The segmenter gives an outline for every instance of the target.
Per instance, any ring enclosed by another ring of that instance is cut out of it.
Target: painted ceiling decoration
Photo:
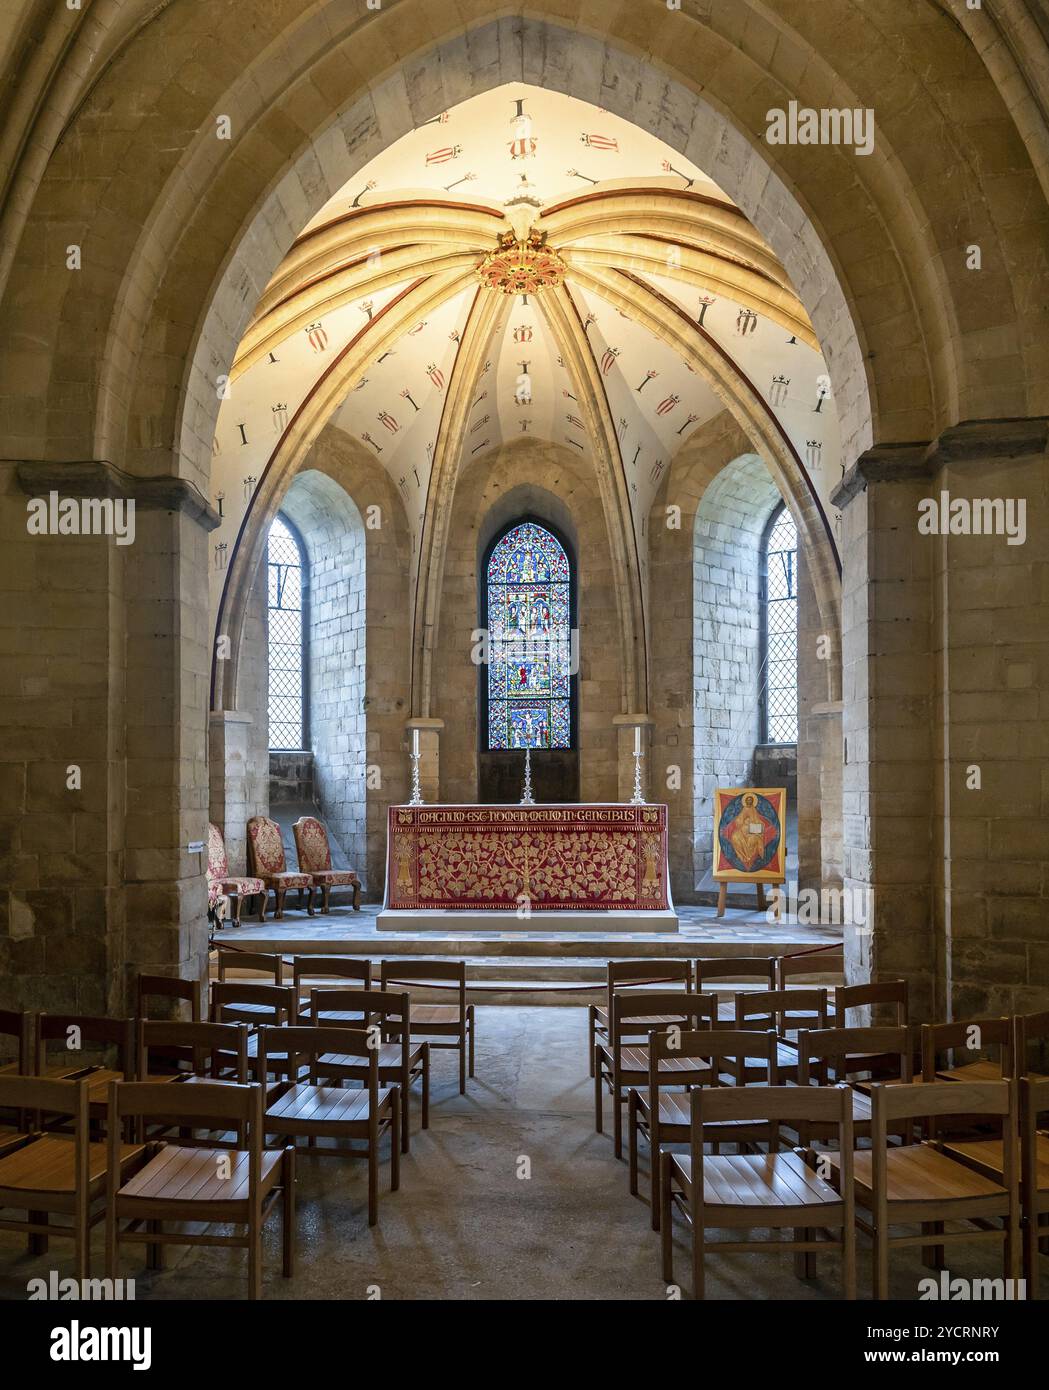
[[[726,408],[760,426],[763,457],[801,477],[833,542],[839,521],[829,497],[842,475],[838,425],[827,369],[809,321],[781,265],[751,223],[706,175],[662,142],[617,116],[563,94],[512,83],[440,113],[375,157],[303,230],[261,297],[232,367],[214,441],[213,495],[223,521],[213,540],[213,614],[218,615],[225,577],[261,481],[283,452],[302,451],[330,420],[353,437],[387,470],[403,502],[412,537],[413,583],[439,580],[442,527],[458,471],[522,435],[553,442],[597,469],[606,508],[618,509],[630,540],[622,563],[635,572],[642,602],[647,583],[648,515],[676,454],[694,431]]]

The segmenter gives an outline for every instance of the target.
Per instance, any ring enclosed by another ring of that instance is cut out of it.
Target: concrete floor
[[[274,1217],[266,1239],[265,1298],[366,1299],[375,1285],[384,1299],[469,1300],[665,1300],[659,1265],[658,1237],[650,1228],[647,1202],[628,1195],[626,1165],[614,1160],[610,1137],[593,1133],[592,1084],[586,1075],[586,1010],[566,1007],[481,1008],[477,1012],[477,1075],[464,1098],[458,1095],[455,1054],[437,1053],[430,1131],[415,1131],[397,1195],[387,1193],[388,1167],[384,1166],[379,1224],[370,1231],[366,1222],[366,1171],[359,1161],[301,1157],[298,1161],[298,1274],[288,1282],[280,1276],[279,1218]],[[121,1273],[136,1280],[138,1299],[237,1299],[246,1293],[243,1252],[169,1249],[167,1269],[148,1275],[138,1249],[128,1250]],[[796,1281],[787,1253],[721,1256],[707,1260],[708,1299],[832,1299],[838,1296],[838,1262],[822,1257],[816,1282]],[[18,1237],[0,1232],[0,1298],[25,1298],[26,1281],[56,1267],[61,1278],[71,1273],[68,1243],[52,1241],[52,1255],[30,1259]],[[950,1256],[951,1271],[969,1277],[996,1277],[1001,1270],[993,1247],[966,1246]],[[893,1297],[913,1300],[925,1271],[915,1251],[893,1256]],[[861,1236],[860,1292],[869,1292],[869,1263]],[[102,1234],[95,1232],[93,1273],[102,1274]],[[678,1243],[676,1274],[687,1280],[687,1251]],[[516,1176],[523,1158],[530,1162],[531,1178]]]

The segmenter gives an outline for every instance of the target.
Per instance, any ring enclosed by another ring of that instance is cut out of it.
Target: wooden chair
[[[11,1107],[23,1113],[59,1115],[68,1121],[72,1137],[35,1130],[20,1136],[18,1144],[0,1153],[0,1209],[25,1211],[25,1221],[0,1220],[0,1229],[26,1234],[30,1254],[46,1254],[50,1237],[73,1238],[75,1275],[81,1281],[90,1275],[90,1229],[103,1219],[107,1158],[122,1173],[141,1151],[141,1146],[121,1143],[119,1133],[112,1135],[112,1145],[90,1142],[90,1080],[49,1079],[0,1074],[0,1107]],[[70,1216],[70,1225],[51,1223],[50,1215]]]
[[[880,1300],[888,1297],[889,1256],[892,1248],[921,1247],[926,1266],[941,1269],[946,1245],[966,1241],[1003,1240],[1006,1278],[1019,1275],[1020,1243],[1015,1082],[1003,1080],[988,1082],[934,1082],[911,1086],[876,1083],[872,1085],[872,1147],[852,1155],[857,1204],[870,1214],[869,1222],[857,1215],[857,1223],[874,1241],[873,1296]],[[907,1142],[890,1148],[888,1138],[891,1131],[900,1130],[910,1139],[916,1121],[931,1128],[934,1121],[947,1116],[975,1116],[1000,1120],[1003,1164],[997,1180],[952,1156],[945,1145],[937,1141]],[[920,1234],[892,1236],[891,1227],[919,1225]],[[826,1160],[837,1169],[843,1155],[827,1153]],[[963,1223],[963,1230],[945,1230],[946,1223]],[[990,1224],[1000,1219],[1001,1228]]]
[[[322,912],[329,913],[330,897],[332,887],[347,886],[352,889],[352,903],[354,912],[360,909],[361,886],[357,873],[351,870],[337,870],[333,868],[328,834],[322,822],[311,816],[302,816],[292,826],[299,871],[310,875],[314,886],[322,897],[323,903]]]
[[[896,1080],[903,1084],[911,1084],[913,1077],[913,1038],[911,1028],[834,1028],[815,1031],[800,1030],[797,1040],[797,1081],[800,1086],[851,1083],[852,1075],[868,1072],[867,1058],[872,1055],[896,1058]],[[852,1089],[852,1117],[854,1138],[871,1136],[871,1100],[866,1090]],[[816,1140],[826,1140],[833,1137],[826,1126],[817,1126],[799,1136],[806,1147]]]
[[[280,1084],[268,1094],[265,1116],[266,1132],[293,1139],[331,1138],[336,1145],[328,1150],[312,1144],[305,1152],[347,1156],[347,1151],[337,1148],[339,1139],[363,1144],[368,1164],[368,1225],[376,1225],[378,1213],[378,1171],[380,1142],[388,1131],[391,1137],[391,1192],[399,1189],[400,1133],[401,1104],[397,1086],[380,1088],[378,1054],[367,1031],[338,1027],[295,1026],[288,1028],[263,1028],[260,1032],[260,1064],[265,1071],[271,1046],[307,1061],[309,1082],[289,1081]],[[318,1084],[318,1077],[328,1072],[327,1056],[354,1059],[367,1068],[367,1083],[354,1090]],[[350,1149],[348,1156],[362,1156],[362,1151]]]
[[[715,980],[729,980],[735,983],[751,981],[767,990],[775,988],[775,958],[762,956],[737,956],[731,957],[697,958],[694,963],[695,988],[697,992],[709,992],[708,986]],[[731,1026],[735,1026],[735,1011],[734,1002],[730,1000],[719,1004],[719,1018]]]
[[[294,1024],[297,1018],[296,994],[291,986],[250,984],[237,981],[218,981],[213,984],[211,994],[211,1021],[216,1023],[247,1022],[253,1030],[248,1040],[248,1054],[254,1066],[256,1080],[266,1083],[269,1074],[258,1069],[258,1028],[262,1026],[276,1027]],[[286,1056],[282,1059],[273,1049],[268,1057],[270,1067],[278,1076],[293,1075],[294,1059]]]
[[[242,903],[251,899],[259,898],[259,921],[264,920],[267,889],[262,879],[255,876],[230,876],[227,853],[222,832],[216,824],[208,822],[208,849],[207,878],[210,896],[212,892],[219,896],[227,897],[232,904],[232,923],[240,927]]]
[[[595,1059],[594,1094],[596,1132],[603,1133],[603,1101],[606,1088],[612,1098],[615,1155],[622,1158],[622,1137],[623,1107],[627,1102],[629,1088],[645,1085],[649,1076],[648,1038],[656,1031],[693,1031],[704,1026],[710,1027],[717,1017],[717,998],[711,994],[630,990],[617,992],[613,997],[611,1043],[597,1045]],[[699,1059],[672,1056],[660,1065],[662,1073],[676,1077],[678,1085],[693,1084],[696,1077],[709,1071],[709,1064]],[[637,1042],[639,1031],[646,1041]]]
[[[467,1075],[474,1077],[475,1045],[475,1025],[474,1004],[466,1004],[466,967],[464,961],[431,960],[395,958],[382,960],[380,968],[380,988],[385,991],[396,985],[453,981],[459,995],[455,1005],[411,1004],[411,1029],[413,1035],[429,1037],[432,1049],[455,1050],[459,1052],[459,1090],[465,1095]],[[439,1038],[449,1038],[455,1041],[434,1041]]]
[[[358,988],[368,991],[372,985],[372,962],[366,959],[329,956],[295,956],[293,960],[293,986],[299,1010],[298,1021],[326,1024],[347,1022],[355,1026],[364,1026],[360,1012],[349,1016],[335,1016],[330,1009],[322,1008],[317,1016],[310,1016],[311,996],[315,988],[322,991],[328,986],[314,983],[329,979],[355,982]],[[346,988],[344,984],[334,988]]]
[[[812,976],[832,974],[838,976],[844,984],[844,953],[842,945],[808,948],[776,959],[776,977],[774,987],[781,990],[790,989],[792,981],[812,983]],[[803,1018],[794,1016],[789,1010],[784,1013],[785,1026],[790,1030],[806,1027]],[[827,986],[829,1016],[833,1017],[836,986]]]
[[[421,1084],[423,1129],[429,1128],[430,1042],[412,1042],[410,1024],[410,993],[375,990],[324,990],[314,991],[309,1011],[310,1023],[326,1027],[356,1027],[363,1030],[378,1029],[378,1046],[373,1048],[378,1060],[379,1085],[393,1085],[399,1088],[401,1105],[401,1145],[406,1154],[410,1148],[410,1098],[412,1085],[418,1080]],[[318,1060],[316,1068],[318,1074],[334,1080],[351,1080],[367,1083],[371,1061],[363,1062],[348,1055],[326,1055]],[[327,1012],[320,1012],[322,1003],[332,1006]],[[360,1020],[356,1025],[346,1020]]]
[[[279,953],[250,952],[220,945],[217,950],[217,977],[219,982],[228,983],[232,972],[236,972],[236,983],[284,985],[284,957]],[[236,1021],[255,1022],[271,1022],[268,1005],[245,1001],[236,1017]],[[229,1021],[234,1021],[234,1016],[231,1012]],[[249,978],[241,979],[246,974]]]
[[[607,961],[606,1000],[604,1006],[590,1005],[588,1011],[588,1044],[589,1074],[591,1078],[595,1075],[595,1050],[598,1040],[608,1042],[613,994],[620,989],[672,984],[680,980],[688,992],[692,987],[692,965],[689,959]],[[644,1036],[643,1027],[638,1036]]]
[[[896,981],[846,986],[836,988],[834,999],[834,1022],[836,1027],[847,1027],[849,1022],[847,1016],[850,1010],[858,1008],[877,1008],[887,1012],[892,1009],[894,1015],[890,1026],[909,1026],[909,993],[907,981],[901,979]]]
[[[262,1293],[262,1232],[266,1221],[280,1201],[283,1219],[283,1275],[290,1278],[294,1271],[294,1151],[290,1147],[274,1151],[263,1149],[263,1087],[204,1083],[197,1085],[134,1082],[111,1084],[106,1227],[106,1274],[116,1279],[121,1243],[146,1243],[150,1268],[160,1268],[163,1247],[168,1244],[196,1246],[207,1245],[247,1249],[249,1298],[258,1300]],[[246,1147],[234,1150],[151,1141],[126,1171],[119,1169],[114,1154],[115,1137],[126,1120],[139,1124],[172,1118],[179,1127],[247,1131]],[[215,1224],[239,1227],[233,1234],[213,1234]],[[186,1223],[205,1223],[202,1231],[185,1230]]]
[[[726,1062],[732,1062],[734,1071],[747,1057],[765,1057],[770,1085],[776,1085],[777,1038],[775,1032],[744,1032],[708,1029],[681,1033],[652,1032],[648,1049],[649,1071],[647,1087],[631,1088],[628,1095],[629,1191],[638,1195],[638,1137],[644,1135],[650,1147],[651,1220],[653,1229],[660,1229],[660,1146],[689,1142],[691,1119],[689,1091],[680,1089],[679,1073],[668,1072],[662,1064],[670,1058],[697,1058],[707,1062],[707,1069],[690,1078],[690,1085],[721,1085]],[[742,1121],[707,1125],[704,1138],[718,1152],[721,1143],[732,1142],[740,1145],[765,1141],[769,1137],[767,1125],[754,1126]]]
[[[177,1016],[175,1010],[179,1004],[188,1004],[191,1023],[198,1023],[201,1017],[201,989],[198,981],[176,977],[160,976],[140,973],[136,978],[135,994],[136,998],[136,1016],[141,1019],[151,1017],[149,1001],[153,999],[162,999],[168,1002],[169,1012],[167,1016]]]
[[[938,1024],[923,1024],[921,1030],[922,1074],[924,1082],[941,1081],[994,1081],[1013,1075],[1013,1052],[1014,1026],[1011,1016]],[[990,1057],[980,1057],[973,1055],[992,1049],[997,1055]],[[940,1059],[949,1053],[950,1065],[940,1065]],[[972,1059],[958,1063],[958,1052]]]
[[[87,1079],[90,1115],[93,1120],[106,1120],[108,1089],[111,1082],[132,1078],[136,1074],[134,1021],[129,1018],[120,1020],[82,1015],[63,1015],[38,1013],[35,1022],[34,1058],[36,1074],[53,1079]],[[91,1062],[92,1055],[99,1059]]]
[[[1017,1076],[1039,1081],[1045,1079],[1049,1071],[1049,1011],[1016,1016],[1014,1022],[1014,1069]],[[1037,1043],[1036,1056],[1037,1066],[1032,1069],[1030,1057]]]
[[[10,1062],[0,1064],[0,1076],[28,1074],[33,1070],[31,1059],[33,1055],[31,1037],[34,1026],[32,1016],[26,1012],[0,1010],[0,1038],[7,1040],[5,1052],[13,1054]],[[0,1106],[0,1148],[14,1140],[20,1140],[26,1118],[16,1111],[9,1112],[4,1120],[5,1108]]]
[[[248,821],[248,855],[252,875],[263,882],[265,890],[260,920],[265,920],[268,890],[273,889],[275,900],[275,917],[282,920],[287,892],[295,889],[299,891],[301,905],[304,899],[308,915],[314,916],[312,893],[314,882],[310,873],[288,871],[280,826],[269,817],[255,816]]]
[[[796,1044],[787,1034],[807,1023],[810,1029],[822,1029],[827,1027],[827,991],[821,987],[804,989],[753,991],[734,995],[735,1028],[742,1031],[775,1029],[780,1040],[777,1062],[778,1074],[781,1082],[796,1081],[798,1062]],[[754,1066],[748,1058],[741,1082],[764,1081],[767,1073],[759,1058]]]
[[[737,1087],[697,1088],[690,1095],[690,1152],[687,1156],[664,1152],[661,1158],[661,1238],[664,1280],[673,1284],[673,1212],[676,1207],[691,1228],[692,1297],[702,1300],[705,1288],[705,1258],[708,1251],[742,1252],[780,1248],[793,1250],[798,1277],[814,1277],[816,1253],[825,1249],[841,1252],[843,1296],[852,1300],[856,1294],[855,1215],[851,1180],[853,1145],[849,1088],[772,1086],[756,1088]],[[706,1125],[736,1120],[768,1123],[775,1133],[786,1123],[797,1129],[814,1124],[837,1126],[842,1178],[840,1192],[818,1174],[816,1166],[823,1156],[805,1152],[704,1156],[703,1136]],[[707,1228],[735,1230],[794,1229],[791,1239],[706,1242]],[[838,1238],[819,1238],[822,1231],[840,1231]]]
[[[194,1023],[178,1021],[155,1021],[140,1019],[138,1023],[138,1080],[155,1082],[168,1080],[182,1084],[218,1083],[246,1085],[250,1079],[249,1043],[250,1029],[245,1023]],[[151,1133],[141,1133],[136,1137],[155,1139],[177,1125],[174,1118],[158,1117],[156,1130]],[[166,1075],[161,1067],[172,1058],[178,1058],[178,1070]],[[196,1143],[192,1131],[183,1128],[178,1139],[183,1143]],[[242,1129],[236,1132],[232,1146],[241,1148],[246,1140]],[[209,1136],[205,1142],[214,1145],[221,1142]]]

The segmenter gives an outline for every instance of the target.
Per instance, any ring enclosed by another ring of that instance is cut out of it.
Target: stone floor
[[[458,1095],[454,1054],[438,1054],[430,1130],[415,1133],[398,1194],[381,1193],[379,1224],[370,1231],[366,1223],[366,1173],[360,1162],[302,1157],[298,1165],[298,1274],[288,1282],[280,1277],[279,1226],[275,1219],[266,1241],[265,1297],[366,1299],[376,1286],[385,1299],[464,1300],[663,1300],[667,1295],[646,1202],[628,1195],[626,1166],[613,1158],[611,1140],[593,1131],[592,1087],[585,1070],[585,1011],[572,1008],[503,1008],[478,1009],[477,1075],[464,1098]],[[135,1279],[138,1299],[235,1299],[245,1296],[244,1256],[238,1252],[172,1249],[167,1270],[147,1275],[137,1249],[126,1254],[121,1274]],[[799,1283],[789,1254],[736,1255],[709,1258],[707,1298],[824,1300],[838,1297],[836,1260],[822,1257],[815,1282]],[[50,1257],[28,1258],[16,1236],[0,1232],[0,1298],[24,1298],[27,1280],[56,1267],[61,1277],[71,1272],[66,1242],[53,1243]],[[997,1277],[997,1255],[987,1247],[965,1246],[949,1260],[954,1275]],[[893,1258],[893,1298],[914,1299],[924,1270],[915,1251],[903,1251]],[[860,1290],[867,1297],[871,1267],[861,1239]],[[676,1273],[687,1278],[687,1253],[679,1243]],[[102,1238],[96,1233],[94,1273],[101,1274]],[[532,1176],[517,1176],[526,1159]]]

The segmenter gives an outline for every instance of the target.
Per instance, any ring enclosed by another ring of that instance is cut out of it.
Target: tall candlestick
[[[635,757],[639,757],[642,751],[641,744],[641,725],[635,725],[634,746],[634,753]]]
[[[420,754],[419,730],[417,727],[412,729],[412,755],[417,758]]]

